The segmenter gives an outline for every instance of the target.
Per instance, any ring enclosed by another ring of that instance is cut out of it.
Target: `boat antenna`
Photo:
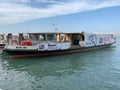
[[[53,26],[55,31],[59,30],[58,29],[57,27],[53,22],[52,25]]]

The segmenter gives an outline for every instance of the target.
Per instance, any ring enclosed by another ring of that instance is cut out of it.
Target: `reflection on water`
[[[4,90],[53,90],[107,90],[113,90],[120,89],[120,82],[119,84],[120,76],[120,57],[119,53],[120,51],[119,44],[114,44],[116,45],[110,48],[93,51],[81,53],[79,53],[67,55],[56,56],[52,57],[38,58],[16,59],[12,59],[8,58],[6,54],[1,53],[0,62],[0,77],[1,75],[0,82],[0,87]]]

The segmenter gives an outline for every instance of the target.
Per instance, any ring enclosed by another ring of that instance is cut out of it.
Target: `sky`
[[[15,33],[42,32],[55,32],[56,29],[56,27],[58,32],[83,32],[81,31],[88,32],[120,32],[120,0],[0,0],[0,33]]]

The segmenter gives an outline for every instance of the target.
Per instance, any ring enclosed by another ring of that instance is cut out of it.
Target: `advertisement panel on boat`
[[[58,50],[62,49],[60,50],[64,49],[68,49],[70,46],[70,42],[63,42],[59,43],[48,43],[40,44],[38,45],[38,49],[39,51],[46,50]]]
[[[86,46],[87,47],[96,45],[97,41],[97,39],[96,34],[85,34],[85,38]]]
[[[85,34],[85,37],[86,47],[98,45],[103,45],[107,44],[114,43],[114,39],[113,34]]]
[[[114,42],[113,37],[113,35],[111,34],[97,34],[97,45],[101,45],[113,43]]]

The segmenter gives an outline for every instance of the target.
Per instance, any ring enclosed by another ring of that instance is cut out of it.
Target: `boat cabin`
[[[67,49],[74,48],[89,47],[98,45],[102,45],[114,43],[114,38],[112,34],[94,34],[92,33],[88,34],[83,32],[79,33],[60,33],[55,32],[53,33],[25,33],[13,34],[9,33],[7,37],[7,48],[14,49],[32,49],[41,51],[46,50],[62,50]]]
[[[41,49],[46,50],[52,50],[56,49],[54,50],[63,49],[67,49],[72,47],[73,48],[77,46],[80,47],[85,47],[85,43],[84,45],[85,42],[84,33],[25,33],[13,34],[9,33],[7,37],[7,41],[8,45],[15,46],[26,46],[26,48],[30,47],[30,45],[33,49],[33,47],[35,48],[36,46],[36,49],[43,50]]]

